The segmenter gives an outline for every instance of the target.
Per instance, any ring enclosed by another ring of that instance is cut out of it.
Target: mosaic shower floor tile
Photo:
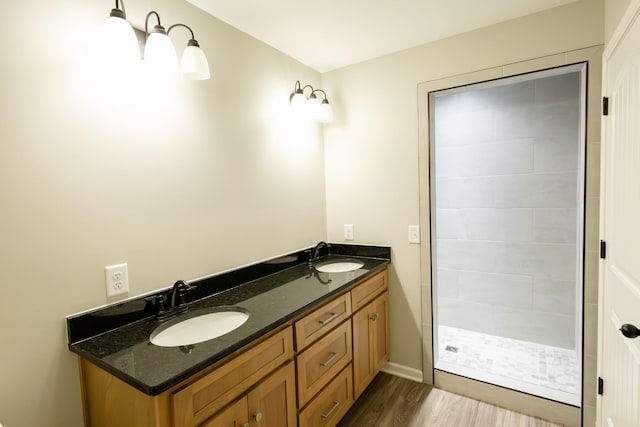
[[[463,367],[466,373],[476,370],[486,378],[487,374],[510,379],[508,384],[521,383],[517,389],[532,394],[536,394],[574,404],[579,401],[581,383],[580,366],[576,351],[490,335],[447,326],[438,326],[438,362],[448,366],[455,365]],[[568,395],[569,399],[557,398],[556,395]],[[534,390],[528,391],[527,385],[533,386]],[[550,392],[550,396],[545,396],[544,389]],[[542,389],[542,393],[535,392]]]

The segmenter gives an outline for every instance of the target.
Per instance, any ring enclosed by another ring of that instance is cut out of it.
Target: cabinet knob
[[[379,315],[379,313],[376,313],[370,316],[370,320],[375,321],[378,319]]]
[[[263,416],[263,414],[259,412],[258,412],[254,414],[253,417],[256,422],[260,422],[262,420]]]

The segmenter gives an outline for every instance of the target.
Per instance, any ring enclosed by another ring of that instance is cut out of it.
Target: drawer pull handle
[[[340,405],[340,402],[336,401],[335,401],[331,409],[325,414],[321,414],[321,417],[324,419],[328,419],[335,411]]]
[[[334,352],[330,358],[325,361],[326,362],[321,363],[321,366],[325,367],[331,364],[335,359],[338,355],[338,353]]]
[[[338,314],[336,313],[331,313],[331,315],[325,319],[319,321],[320,324],[325,325],[332,321],[338,317]]]
[[[254,414],[253,417],[256,422],[260,422],[262,420],[263,416],[264,415],[260,412],[258,412]]]

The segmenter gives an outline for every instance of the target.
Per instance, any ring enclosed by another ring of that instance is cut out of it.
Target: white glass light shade
[[[144,62],[155,70],[166,72],[177,72],[177,59],[174,47],[169,37],[165,34],[157,32],[152,32],[147,39],[144,52]]]
[[[331,106],[325,99],[321,105],[321,111],[319,120],[325,123],[330,122],[333,120],[333,111]]]
[[[129,23],[124,19],[120,17],[111,15],[105,22],[103,26],[102,37],[102,51],[108,61],[113,61],[127,63],[133,63],[140,60],[140,52],[137,39],[133,29]]]
[[[296,91],[296,93],[291,97],[290,104],[293,111],[299,113],[306,110],[307,104],[307,100],[306,96],[301,92],[303,91]]]
[[[322,111],[320,102],[316,96],[313,95],[309,98],[308,103],[308,108],[307,106],[310,116],[315,120],[320,120],[321,118]]]
[[[207,59],[202,49],[193,45],[188,45],[183,52],[181,62],[181,74],[190,79],[195,80],[206,80],[210,79],[210,71]]]

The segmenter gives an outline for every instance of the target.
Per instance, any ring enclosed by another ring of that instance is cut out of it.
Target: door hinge
[[[606,242],[603,240],[601,240],[600,243],[600,258],[602,259],[606,259]]]
[[[604,384],[604,380],[600,377],[598,377],[597,394],[599,395],[603,395]]]
[[[602,112],[603,116],[608,116],[609,110],[609,98],[607,97],[603,97],[602,104]]]

